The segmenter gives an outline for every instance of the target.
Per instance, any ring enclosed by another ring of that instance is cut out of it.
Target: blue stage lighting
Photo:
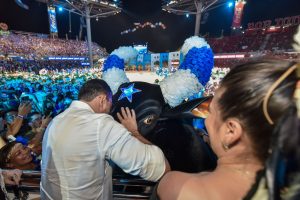
[[[189,16],[188,12],[186,15],[187,19]]]
[[[58,7],[58,9],[61,13],[63,11],[63,7]]]
[[[229,9],[230,8],[235,4],[233,2],[229,2],[228,5]]]

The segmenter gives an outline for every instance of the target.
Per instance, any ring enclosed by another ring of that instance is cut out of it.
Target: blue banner
[[[50,32],[53,33],[58,33],[58,31],[56,19],[56,12],[54,7],[48,7],[49,24],[50,28]]]
[[[55,56],[46,57],[49,59],[47,60],[74,60],[77,61],[75,60],[79,61],[83,61],[88,59],[85,57],[67,57]]]

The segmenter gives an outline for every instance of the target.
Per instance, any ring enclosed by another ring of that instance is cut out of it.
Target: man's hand
[[[5,184],[14,185],[19,185],[20,179],[21,179],[22,171],[20,170],[3,170],[2,172],[2,176],[3,174]]]
[[[117,116],[119,120],[124,127],[128,129],[128,131],[134,134],[134,133],[138,132],[137,124],[136,119],[135,111],[132,109],[131,111],[127,106],[125,110],[123,106],[121,109],[121,114],[119,113],[117,113]]]
[[[25,116],[29,113],[30,113],[30,112],[32,108],[32,104],[29,102],[25,103],[21,103],[18,108],[18,115]]]

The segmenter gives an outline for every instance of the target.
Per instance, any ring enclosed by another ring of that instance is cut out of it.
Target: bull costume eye
[[[144,119],[143,123],[144,121],[144,124],[150,125],[153,121],[154,119],[154,115],[151,115],[149,116],[145,119]]]

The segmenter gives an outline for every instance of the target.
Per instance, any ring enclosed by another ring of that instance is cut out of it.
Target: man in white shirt
[[[112,94],[110,89],[105,81],[98,79],[94,79],[85,83],[82,87],[79,93],[79,101],[73,101],[69,108],[53,119],[46,131],[43,141],[41,189],[41,193],[42,199],[51,199],[55,200],[64,199],[78,199],[82,200],[87,199],[95,200],[102,199],[112,199],[112,170],[108,161],[112,161],[126,172],[134,175],[138,175],[147,180],[156,181],[160,179],[164,173],[170,170],[168,162],[159,148],[153,145],[138,132],[134,111],[127,108],[122,110],[118,116],[122,124],[118,123],[108,114],[111,108]]]

